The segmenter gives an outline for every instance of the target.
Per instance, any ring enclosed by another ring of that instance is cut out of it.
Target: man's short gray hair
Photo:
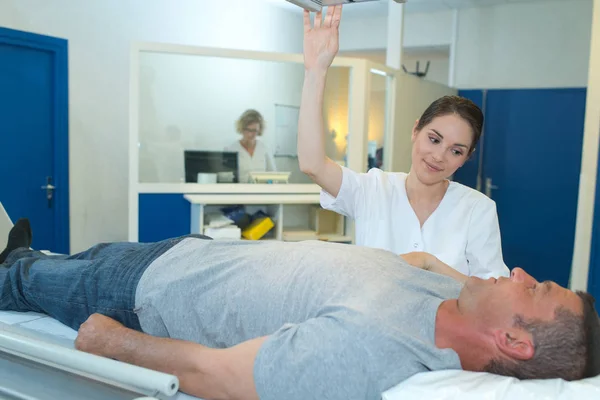
[[[531,320],[526,320],[520,315],[515,316],[514,325],[531,333],[535,350],[534,356],[530,360],[519,361],[495,359],[490,361],[484,370],[491,373],[523,379],[549,379],[558,378],[570,381],[598,375],[600,371],[600,321],[594,307],[594,298],[586,292],[576,292],[583,303],[584,310],[583,315],[578,315],[573,312],[562,307],[558,307],[555,311],[555,319],[551,321]]]

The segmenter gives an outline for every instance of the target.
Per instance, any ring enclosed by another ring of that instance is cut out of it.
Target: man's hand
[[[108,356],[110,350],[112,339],[124,329],[123,325],[113,319],[100,314],[93,314],[81,325],[75,343],[75,349],[101,356]]]

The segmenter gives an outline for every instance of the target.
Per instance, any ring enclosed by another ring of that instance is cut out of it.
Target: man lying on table
[[[382,393],[418,372],[451,369],[490,372],[524,379],[545,378],[581,379],[599,374],[598,345],[600,338],[598,317],[590,294],[569,291],[552,282],[539,282],[519,268],[513,269],[511,277],[487,280],[464,276],[425,253],[410,253],[401,258],[391,252],[364,247],[311,241],[295,243],[277,242],[215,241],[193,235],[152,243],[105,243],[73,256],[49,256],[29,249],[31,236],[28,220],[19,220],[9,235],[8,246],[0,256],[0,310],[43,312],[78,331],[77,349],[178,376],[183,392],[206,399],[260,399],[265,400],[324,399],[379,399]]]

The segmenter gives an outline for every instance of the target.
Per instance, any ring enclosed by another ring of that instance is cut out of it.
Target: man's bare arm
[[[155,337],[129,329],[110,318],[94,313],[81,327],[75,344],[77,349],[98,355],[177,376],[180,383],[180,390],[191,395],[209,400],[215,399],[232,400],[259,400],[254,383],[253,374],[254,361],[259,350],[266,337],[254,339],[228,349],[212,349],[195,343],[172,339]]]
[[[406,262],[416,267],[453,278],[461,283],[465,283],[468,278],[469,277],[459,272],[441,261],[431,254],[423,252],[412,252],[410,253],[400,255]]]

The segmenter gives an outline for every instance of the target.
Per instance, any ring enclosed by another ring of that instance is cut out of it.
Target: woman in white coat
[[[389,250],[399,254],[414,252],[427,252],[464,274],[483,278],[509,276],[509,271],[503,261],[499,227],[495,203],[483,194],[448,179],[467,160],[474,150],[482,131],[483,117],[481,110],[469,100],[455,96],[446,96],[433,102],[415,124],[412,133],[412,165],[409,173],[387,173],[375,168],[366,173],[358,173],[335,163],[324,154],[323,99],[327,72],[339,48],[339,28],[342,6],[329,7],[323,22],[318,12],[312,27],[309,11],[304,14],[305,33],[304,42],[305,76],[299,122],[298,150],[300,169],[322,187],[321,205],[355,220],[356,244]]]
[[[240,117],[236,123],[237,132],[242,135],[241,139],[236,141],[226,148],[226,151],[238,152],[238,166],[239,174],[238,179],[239,183],[249,183],[249,172],[255,172],[276,171],[276,168],[273,156],[265,144],[256,137],[263,135],[265,124],[263,117],[258,111],[250,109],[245,111]]]

